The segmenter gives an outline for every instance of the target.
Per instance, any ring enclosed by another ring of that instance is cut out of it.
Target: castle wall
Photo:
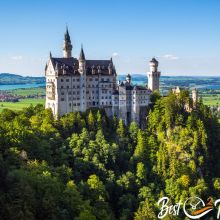
[[[159,86],[160,72],[148,72],[148,88],[152,91],[158,90],[159,92]]]
[[[126,88],[123,86],[124,87],[120,86],[119,87],[119,118],[121,118],[126,125],[127,123],[127,108],[126,101],[127,103],[126,96]]]

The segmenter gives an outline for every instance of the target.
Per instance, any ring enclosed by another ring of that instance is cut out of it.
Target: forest
[[[189,197],[197,195],[205,200],[209,197],[213,199],[220,198],[220,126],[215,115],[200,100],[192,111],[186,111],[185,106],[192,102],[188,91],[182,90],[178,97],[171,92],[165,97],[161,97],[155,92],[151,97],[152,105],[150,106],[146,129],[140,129],[133,121],[129,126],[125,126],[122,120],[115,118],[108,118],[101,109],[91,109],[84,113],[76,112],[70,113],[56,120],[49,109],[45,110],[43,105],[31,106],[20,111],[15,111],[4,109],[0,114],[0,219],[7,220],[112,220],[152,220],[157,219],[159,209],[157,202],[163,196],[169,197],[172,203],[176,203]],[[186,219],[182,212],[177,216],[170,215],[163,219]]]

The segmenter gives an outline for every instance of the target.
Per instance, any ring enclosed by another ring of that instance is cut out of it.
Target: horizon
[[[220,78],[220,75],[175,75],[167,74],[165,75],[161,75],[162,79],[164,77],[182,77],[191,78],[189,77],[196,78],[204,77],[207,78]],[[25,77],[42,77],[42,78],[46,76],[40,75],[24,75],[17,73],[1,72],[0,75],[5,74],[15,75]],[[147,73],[130,73],[132,77],[133,76],[146,76],[147,78]],[[117,76],[125,76],[129,73],[119,73],[121,74],[117,74]]]
[[[10,0],[2,3],[2,12],[0,16],[0,23],[4,34],[0,35],[1,42],[5,42],[1,45],[0,60],[0,72],[14,72],[23,76],[43,76],[45,64],[49,57],[49,53],[51,50],[54,57],[62,57],[62,47],[64,34],[67,24],[69,30],[73,46],[73,56],[78,57],[81,44],[83,42],[85,54],[87,59],[113,59],[118,75],[129,73],[138,73],[145,74],[149,69],[148,61],[155,56],[159,61],[159,68],[163,76],[220,76],[220,44],[219,40],[220,36],[220,31],[218,27],[220,4],[218,0],[209,1],[205,0],[199,1],[189,1],[191,0],[179,1],[167,0],[165,3],[163,0],[149,1],[139,0],[138,3],[131,0],[127,1],[108,0],[104,2],[100,0],[73,2],[69,0],[62,2],[54,0],[31,2],[24,0],[18,1]]]

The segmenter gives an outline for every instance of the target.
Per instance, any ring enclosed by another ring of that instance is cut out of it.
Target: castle
[[[149,99],[152,92],[159,89],[160,72],[158,72],[158,62],[154,57],[150,62],[150,70],[148,73],[148,86],[141,86],[133,85],[132,82],[131,75],[128,74],[125,81],[119,82],[117,84],[117,74],[112,59],[106,60],[87,60],[85,56],[82,46],[79,57],[79,59],[72,57],[72,46],[70,36],[67,28],[64,36],[63,57],[61,58],[54,58],[51,53],[45,68],[46,86],[46,108],[51,108],[55,117],[58,117],[70,112],[78,111],[85,112],[87,109],[96,107],[104,109],[107,115],[111,117],[114,115],[122,119],[125,124],[128,124],[132,121],[134,121],[143,128],[150,100]]]

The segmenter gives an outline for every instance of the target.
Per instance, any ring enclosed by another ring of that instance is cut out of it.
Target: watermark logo
[[[192,197],[188,198],[183,202],[179,201],[179,202],[173,205],[173,204],[170,205],[169,201],[170,201],[168,197],[164,197],[160,198],[158,202],[158,206],[160,207],[160,211],[158,215],[158,219],[162,219],[167,215],[169,215],[178,216],[180,212],[181,207],[182,208],[184,213],[188,218],[193,219],[199,219],[204,216],[208,214],[209,212],[213,211],[215,207],[217,207],[220,202],[220,199],[216,200],[213,205],[211,198],[208,198],[206,204],[201,198],[194,196],[196,197]],[[219,219],[220,213],[220,206],[219,206],[217,214],[217,219]]]
[[[185,202],[183,206],[183,210],[186,216],[190,218],[191,219],[198,219],[204,216],[209,213],[209,212],[213,210],[214,207],[212,203],[210,197],[207,201],[207,204],[205,204],[203,200],[201,198],[197,197],[189,197]],[[186,208],[189,207],[190,207],[190,210]]]

